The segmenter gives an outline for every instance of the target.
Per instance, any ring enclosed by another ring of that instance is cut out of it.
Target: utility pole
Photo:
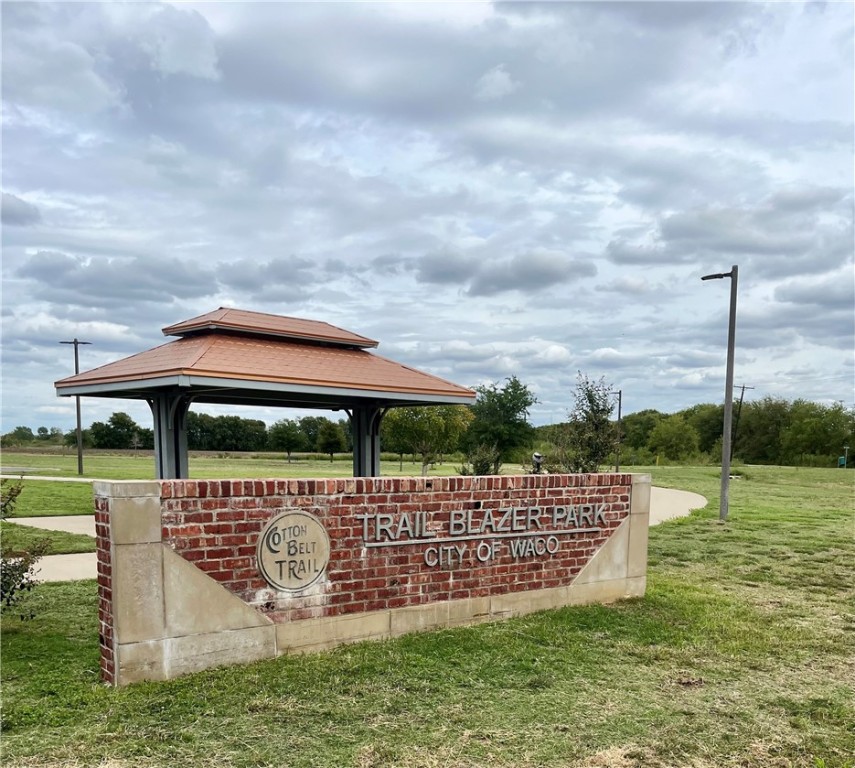
[[[78,475],[83,475],[83,448],[82,439],[81,416],[80,395],[75,396],[76,404],[76,436],[78,464]],[[75,375],[79,375],[79,358],[78,349],[80,345],[88,345],[92,342],[83,341],[79,340],[75,337],[72,341],[60,341],[59,343],[66,344],[70,344],[74,346],[74,357]]]
[[[735,445],[739,422],[740,418],[744,395],[746,389],[753,390],[756,388],[742,384],[741,386],[741,391],[734,423],[730,454],[731,456],[731,462],[733,455],[733,446]]]
[[[616,465],[615,469],[616,473],[620,471],[620,461],[621,439],[621,426],[622,404],[622,390],[618,390],[618,404],[617,427],[617,437],[616,460]]]
[[[738,265],[733,265],[730,273],[718,273],[702,276],[701,281],[727,278],[731,278],[726,371],[724,414],[722,449],[721,483],[720,502],[720,521],[725,522],[727,518],[729,509],[729,492],[732,422],[733,388],[733,374],[734,368],[738,270]]]

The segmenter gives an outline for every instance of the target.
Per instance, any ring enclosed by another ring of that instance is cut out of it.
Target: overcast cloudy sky
[[[73,372],[72,350],[56,342],[77,337],[93,343],[80,351],[83,371],[164,342],[161,327],[225,305],[323,320],[380,340],[378,352],[469,386],[516,375],[536,392],[535,424],[564,418],[578,370],[622,389],[625,413],[653,407],[666,412],[723,399],[729,280],[701,282],[701,275],[740,266],[735,383],[754,387],[749,396],[803,397],[825,402],[853,400],[853,3],[712,2],[420,3],[2,3],[2,123],[3,365],[2,432],[17,425],[74,427],[73,401],[56,398],[52,382]],[[149,426],[148,408],[132,402],[84,399],[84,425],[122,409]],[[269,410],[238,413],[272,422],[284,414]]]

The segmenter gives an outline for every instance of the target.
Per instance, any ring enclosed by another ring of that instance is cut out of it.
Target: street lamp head
[[[60,341],[59,343],[65,344],[84,345],[88,345],[93,343],[91,342],[78,340],[75,338],[74,340],[68,341]]]
[[[716,273],[703,276],[701,278],[702,281],[710,280],[714,279],[733,278],[737,273],[738,267],[734,265],[731,271],[727,273]]]

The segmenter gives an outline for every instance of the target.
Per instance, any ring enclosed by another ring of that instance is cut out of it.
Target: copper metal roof
[[[236,331],[250,334],[324,343],[340,346],[366,348],[379,346],[377,341],[331,325],[325,322],[288,317],[231,308],[220,308],[215,311],[168,326],[163,329],[164,335],[187,336],[196,333],[217,330]]]
[[[338,407],[369,401],[391,404],[473,403],[474,391],[367,351],[362,347],[375,341],[323,323],[231,309],[222,309],[163,329],[165,334],[192,334],[141,353],[56,382],[57,394],[144,398],[158,390],[185,389],[198,402]]]

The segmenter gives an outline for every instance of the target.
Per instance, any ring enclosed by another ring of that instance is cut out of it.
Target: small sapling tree
[[[588,473],[597,471],[617,445],[616,425],[610,419],[614,409],[615,401],[613,388],[603,378],[593,381],[579,371],[574,394],[574,405],[569,415],[569,422],[561,425],[555,437],[556,452],[548,458],[546,463],[549,470],[577,473]]]

